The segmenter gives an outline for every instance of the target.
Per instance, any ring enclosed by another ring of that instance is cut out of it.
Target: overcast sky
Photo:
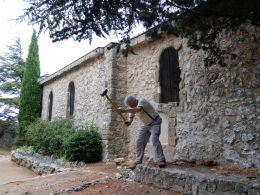
[[[110,42],[117,42],[118,40],[115,36],[105,39],[97,38],[93,39],[91,46],[88,40],[85,40],[81,42],[76,42],[71,39],[60,42],[53,43],[49,37],[48,32],[40,35],[38,40],[40,60],[41,70],[41,75],[47,74],[51,74],[74,61],[84,55],[91,51],[97,47],[102,47],[106,45]],[[28,48],[32,34],[33,28],[32,26],[28,26],[27,23],[17,23],[14,19],[23,14],[23,9],[29,6],[21,0],[0,0],[0,23],[1,27],[0,34],[1,39],[0,44],[0,56],[6,51],[6,46],[14,43],[15,36],[21,39],[24,52],[24,60],[26,57],[28,52]],[[142,29],[137,29],[135,34],[140,33],[144,30]]]

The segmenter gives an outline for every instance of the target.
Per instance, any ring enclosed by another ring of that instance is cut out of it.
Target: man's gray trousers
[[[162,146],[160,142],[159,138],[161,131],[161,125],[162,121],[161,117],[158,117],[158,118],[151,123],[152,124],[141,126],[139,130],[138,128],[136,144],[136,157],[135,161],[137,164],[142,163],[145,148],[148,142],[151,135],[152,135],[152,142],[155,149],[155,158],[161,162],[165,162],[165,157],[163,151]]]

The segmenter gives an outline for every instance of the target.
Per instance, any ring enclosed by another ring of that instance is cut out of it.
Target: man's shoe
[[[141,164],[140,163],[134,162],[128,167],[133,170],[136,168],[137,164]]]
[[[159,168],[165,168],[166,166],[166,162],[165,161],[161,161],[159,164]]]

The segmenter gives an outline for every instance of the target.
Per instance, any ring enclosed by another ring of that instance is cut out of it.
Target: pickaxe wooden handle
[[[105,96],[112,106],[114,110],[118,113],[124,122],[125,124],[127,122],[125,118],[121,112],[119,112],[116,106],[109,96],[107,94],[108,90],[106,89],[100,94],[103,98]]]

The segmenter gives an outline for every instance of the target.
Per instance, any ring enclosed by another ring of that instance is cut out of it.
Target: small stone
[[[117,165],[119,165],[125,162],[125,159],[123,158],[115,158],[114,161]]]
[[[217,96],[211,96],[209,100],[211,102],[218,102],[221,98]]]
[[[226,129],[224,132],[224,137],[223,138],[227,143],[232,144],[234,141],[235,137],[235,133],[230,129]]]
[[[260,195],[260,194],[259,190],[255,189],[251,189],[249,190],[248,191],[248,195]]]
[[[241,184],[236,184],[235,189],[235,191],[241,194],[243,194],[245,191],[245,185]]]
[[[231,102],[238,102],[239,100],[239,98],[233,98],[228,100],[229,104]]]
[[[228,116],[235,116],[236,114],[236,113],[233,109],[227,108],[225,110],[225,115]]]
[[[209,182],[207,186],[207,190],[210,192],[214,193],[216,190],[216,184],[212,182]]]
[[[218,186],[217,184],[218,188],[218,191],[226,192],[229,191],[233,191],[235,186],[234,187],[234,183],[227,181],[219,181]]]
[[[250,141],[254,139],[254,136],[251,134],[242,134],[242,141],[246,142]]]
[[[250,150],[250,146],[247,144],[246,143],[242,149],[245,151],[249,151]]]
[[[253,186],[255,188],[260,189],[260,183],[254,183]],[[259,170],[259,172],[260,172],[260,171]]]
[[[260,124],[257,124],[255,127],[257,132],[260,132]]]
[[[121,179],[122,177],[122,175],[120,173],[116,173],[115,176],[116,179]]]
[[[223,122],[222,124],[223,128],[227,128],[231,126],[230,125],[229,121],[225,118],[224,117]]]

